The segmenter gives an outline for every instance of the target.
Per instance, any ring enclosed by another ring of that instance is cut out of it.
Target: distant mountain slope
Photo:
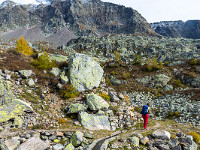
[[[135,10],[131,8],[127,8],[124,6],[119,5],[100,1],[101,0],[52,0],[54,1],[48,0],[51,1],[50,5],[42,5],[44,4],[36,5],[18,5],[11,1],[4,3],[0,8],[0,31],[5,32],[23,27],[32,28],[36,26],[40,27],[45,36],[50,36],[66,27],[77,35],[82,35],[95,34],[100,35],[110,33],[116,34],[121,33],[130,34],[155,35],[155,33],[148,22]]]
[[[155,32],[164,36],[171,37],[180,37],[196,39],[200,39],[200,20],[189,20],[185,22],[181,21],[165,21],[154,23],[151,24],[154,29]]]
[[[37,27],[31,28],[29,29],[24,27],[14,30],[0,34],[0,38],[4,40],[2,41],[6,41],[5,42],[13,39],[17,39],[21,36],[22,36],[27,40],[33,43],[37,41],[46,41],[52,44],[53,47],[55,48],[62,45],[66,45],[67,42],[76,37],[73,33],[69,31],[66,27],[61,29],[59,32],[54,33],[49,36],[46,37],[42,31],[40,27],[36,26]]]

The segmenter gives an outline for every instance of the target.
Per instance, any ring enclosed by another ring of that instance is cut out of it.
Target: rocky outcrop
[[[95,87],[98,87],[102,78],[104,72],[100,65],[90,57],[86,55],[77,53],[72,56],[71,56],[69,64],[70,81],[73,87],[75,87],[79,92],[81,91],[90,90]]]
[[[185,22],[181,21],[165,21],[153,23],[151,24],[155,31],[157,33],[164,36],[171,37],[175,37],[173,38],[179,37],[195,39],[200,39],[200,29],[199,31],[200,25],[200,20],[189,20]]]

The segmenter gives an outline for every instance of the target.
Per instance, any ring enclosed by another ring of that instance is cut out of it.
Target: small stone
[[[149,142],[149,138],[147,137],[145,137],[141,139],[140,142],[144,145],[146,145],[147,142]]]
[[[53,150],[63,150],[64,148],[65,147],[61,144],[57,144],[53,146]]]
[[[53,69],[49,72],[55,76],[58,76],[61,72],[62,71],[58,68],[51,68]]]
[[[69,80],[67,76],[61,75],[60,78],[62,84],[66,84],[70,81]]]
[[[65,136],[64,135],[63,132],[57,131],[56,134],[56,136],[61,137]]]
[[[29,79],[28,80],[28,86],[33,87],[35,84],[34,80],[31,78]]]

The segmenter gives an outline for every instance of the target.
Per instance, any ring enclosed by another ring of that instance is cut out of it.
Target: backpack
[[[141,114],[145,114],[144,115],[148,114],[148,107],[150,106],[144,105],[143,106],[141,113]]]

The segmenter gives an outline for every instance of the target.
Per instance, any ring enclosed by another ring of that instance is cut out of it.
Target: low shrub
[[[33,52],[30,46],[28,46],[28,42],[25,40],[23,36],[21,36],[16,42],[15,47],[16,45],[16,51],[21,53],[25,55],[32,55],[33,53]]]
[[[130,103],[130,102],[129,98],[125,93],[124,96],[123,94],[124,98],[129,105]]]
[[[142,57],[140,55],[136,54],[135,54],[133,62],[134,65],[141,65],[142,61]]]
[[[197,143],[199,143],[200,141],[200,135],[198,133],[194,132],[189,132],[188,134],[193,136],[194,141]]]
[[[111,97],[106,93],[99,93],[98,95],[104,99],[108,101],[112,100],[111,99]]]
[[[42,70],[45,69],[43,70],[49,69],[55,67],[57,67],[57,65],[55,61],[56,60],[51,60],[47,53],[48,52],[45,52],[41,54],[38,58],[39,59],[37,59],[33,61],[32,60],[32,65],[36,66],[37,68]]]
[[[118,63],[121,59],[121,54],[120,56],[119,52],[115,51],[114,52],[115,59]]]
[[[194,58],[190,60],[189,59],[188,64],[193,66],[196,65],[200,65],[200,59],[196,59]]]
[[[122,77],[122,78],[128,80],[126,79],[130,78],[130,73],[129,72],[125,72],[124,70]]]
[[[109,77],[107,76],[106,75],[105,81],[106,85],[110,85],[111,84],[110,81]]]
[[[59,120],[58,118],[58,123],[61,124],[68,122],[65,120],[67,119],[61,118]]]
[[[148,58],[145,69],[148,71],[161,70],[163,69],[163,63],[162,62],[158,63],[156,58],[154,56],[153,59]]]
[[[77,91],[76,90],[73,86],[69,85],[65,85],[61,91],[60,93],[61,97],[68,99],[70,98],[74,98],[78,96],[79,96],[80,93]]]

